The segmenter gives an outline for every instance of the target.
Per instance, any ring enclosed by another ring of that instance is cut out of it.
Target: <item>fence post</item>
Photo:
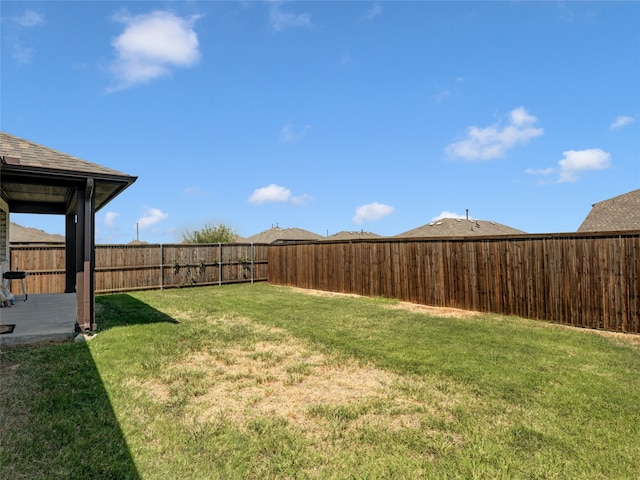
[[[160,289],[163,290],[164,286],[164,257],[163,244],[160,244]]]
[[[222,284],[222,244],[220,243],[218,244],[219,252],[218,258],[219,274],[219,286],[223,285]]]
[[[255,266],[254,261],[254,245],[252,241],[251,246],[251,282],[253,285],[254,281],[254,270]]]

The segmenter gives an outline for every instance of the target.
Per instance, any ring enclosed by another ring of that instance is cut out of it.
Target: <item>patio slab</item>
[[[8,308],[0,308],[0,325],[16,324],[12,333],[0,334],[0,345],[13,345],[55,340],[70,339],[75,336],[76,310],[76,294],[71,292],[66,294],[43,294],[29,295],[27,301],[23,301],[22,295],[16,295],[15,306]]]

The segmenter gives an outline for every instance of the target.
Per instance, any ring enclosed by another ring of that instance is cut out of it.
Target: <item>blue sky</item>
[[[159,243],[181,242],[183,231],[223,222],[245,238],[274,226],[302,228],[323,235],[356,229],[392,236],[449,215],[495,221],[530,233],[575,232],[595,202],[640,188],[640,2],[258,2],[242,1],[34,2],[1,1],[1,130],[140,178],[131,187],[96,214],[97,243],[125,243],[135,239]],[[64,233],[63,217],[12,214],[12,221],[56,233]]]

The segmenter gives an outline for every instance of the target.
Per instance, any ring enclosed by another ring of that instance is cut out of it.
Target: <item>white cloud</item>
[[[437,216],[432,218],[431,221],[432,222],[446,218],[461,219],[465,219],[467,214],[463,215],[447,211],[443,211]]]
[[[187,18],[181,18],[168,11],[155,11],[150,13],[136,16],[130,16],[125,13],[120,14],[115,18],[126,25],[124,31],[116,38],[112,42],[115,52],[116,58],[111,65],[111,70],[116,78],[116,84],[110,91],[125,89],[140,84],[146,83],[160,77],[170,75],[174,68],[192,66],[198,62],[200,55],[198,38],[192,27],[198,16],[194,16]]]
[[[258,188],[252,193],[248,200],[249,203],[257,204],[270,203],[283,203],[288,201],[291,196],[291,191],[284,187],[274,184],[270,184],[269,186]]]
[[[592,170],[601,170],[609,168],[611,159],[611,155],[598,148],[577,151],[575,150],[570,150],[563,152],[564,158],[559,161],[560,174],[559,175],[559,182],[575,181],[580,172]]]
[[[282,11],[280,1],[275,1],[271,3],[270,10],[270,24],[272,29],[276,31],[281,31],[288,28],[300,27],[301,28],[308,28],[313,26],[310,14],[306,13],[293,14]]]
[[[290,203],[293,205],[301,206],[306,204],[313,200],[313,197],[307,194],[303,194],[298,196],[294,196],[290,198]]]
[[[487,127],[470,126],[467,130],[467,136],[463,140],[449,144],[445,150],[450,157],[471,160],[482,160],[502,157],[510,149],[518,145],[527,144],[531,139],[544,134],[543,128],[537,128],[532,125],[537,122],[537,118],[531,115],[522,107],[518,107],[509,113],[507,125],[494,124]]]
[[[43,15],[34,10],[27,10],[21,15],[13,18],[14,23],[22,27],[26,27],[28,28],[42,25],[45,23],[45,19]]]
[[[453,95],[452,91],[448,89],[442,89],[434,95],[434,99],[436,103],[440,103],[452,97]]]
[[[286,124],[281,130],[279,138],[281,142],[286,143],[293,143],[303,138],[310,132],[312,127],[310,125],[306,125],[301,129],[296,130],[292,124]]]
[[[33,60],[35,52],[33,48],[23,45],[22,37],[23,33],[23,29],[37,27],[45,24],[45,20],[44,16],[34,10],[26,10],[24,13],[18,16],[12,17],[9,20],[16,26],[15,35],[7,42],[10,46],[11,56],[16,62],[25,65],[31,64]]]
[[[379,220],[393,213],[394,208],[390,206],[375,202],[370,204],[364,205],[357,208],[355,216],[353,218],[353,222],[359,225],[367,221],[374,221]]]
[[[365,19],[370,21],[372,20],[382,13],[382,7],[380,3],[381,2],[374,2],[374,3],[369,9],[365,15],[364,17]]]
[[[551,167],[538,169],[528,168],[524,171],[526,174],[547,176],[558,173],[557,183],[572,182],[577,180],[579,173],[592,170],[603,170],[609,168],[611,160],[611,155],[598,148],[576,151],[578,150],[570,150],[563,152],[563,157],[558,163],[557,168]]]
[[[197,186],[191,186],[183,189],[183,194],[190,197],[201,198],[205,198],[210,196],[210,192],[201,188]]]
[[[539,169],[527,168],[525,171],[526,174],[539,175],[547,176],[552,174],[556,172],[557,171],[556,169],[552,167],[547,167],[549,168]]]
[[[293,205],[300,206],[305,205],[314,199],[313,197],[307,194],[293,196],[290,189],[275,184],[271,184],[265,187],[258,188],[252,193],[248,199],[248,202],[253,204],[274,203],[284,203],[288,202]]]
[[[18,63],[26,65],[31,64],[33,60],[34,52],[33,48],[25,47],[18,43],[14,43],[12,46],[12,56]]]
[[[618,129],[628,125],[636,120],[634,117],[628,116],[618,116],[614,122],[610,125],[610,129],[615,130],[613,129]]]
[[[163,212],[159,209],[155,208],[145,207],[145,211],[142,217],[138,218],[137,225],[140,229],[144,229],[157,223],[168,218],[168,214]]]
[[[110,211],[106,213],[104,222],[106,226],[111,227],[113,227],[112,228],[116,226],[116,220],[119,216],[120,214],[116,212],[112,212]]]

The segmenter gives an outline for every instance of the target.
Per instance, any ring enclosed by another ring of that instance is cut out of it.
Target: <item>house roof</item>
[[[443,218],[422,226],[397,235],[393,238],[445,237],[465,237],[474,236],[503,235],[524,234],[525,232],[491,221],[471,219],[447,218]]]
[[[288,243],[321,240],[325,238],[322,236],[306,230],[298,228],[281,228],[276,226],[247,238],[245,242],[256,243]]]
[[[84,185],[88,178],[93,178],[95,185],[95,210],[98,210],[134,182],[137,178],[103,166],[92,163],[4,132],[0,132],[0,166],[2,178],[2,196],[9,204],[10,211],[18,213],[50,213],[63,214],[68,212],[73,201],[73,196],[78,187]]]
[[[9,237],[10,243],[37,243],[41,244],[46,243],[46,244],[55,243],[65,243],[65,236],[57,234],[51,234],[35,228],[22,226],[12,222],[10,222]]]
[[[640,189],[639,189],[593,204],[591,210],[578,229],[578,232],[622,231],[631,230],[640,230]]]
[[[359,240],[364,239],[383,238],[379,235],[371,232],[367,232],[360,230],[362,231],[342,231],[335,234],[329,236],[324,239],[328,240]]]

